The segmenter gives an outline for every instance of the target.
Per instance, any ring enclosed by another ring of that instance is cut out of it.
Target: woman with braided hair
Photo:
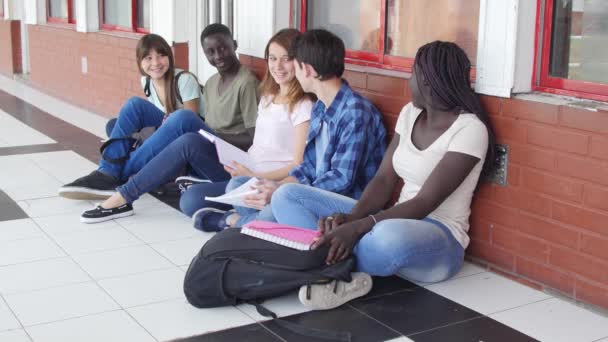
[[[395,127],[395,135],[387,150],[379,170],[365,189],[359,201],[302,185],[284,185],[275,192],[271,202],[274,215],[278,222],[318,230],[323,234],[313,245],[313,249],[328,244],[329,250],[326,262],[332,264],[344,259],[352,253],[356,256],[357,270],[351,282],[303,287],[300,291],[300,300],[307,306],[317,309],[329,309],[366,293],[371,287],[371,275],[388,276],[398,272],[409,279],[418,282],[438,282],[449,278],[459,271],[463,263],[464,252],[469,242],[468,232],[471,201],[483,169],[490,166],[493,133],[488,118],[470,85],[469,76],[471,65],[464,51],[454,43],[435,41],[421,47],[417,52],[409,84],[413,100],[402,109]],[[400,178],[406,183],[395,206],[387,207]]]

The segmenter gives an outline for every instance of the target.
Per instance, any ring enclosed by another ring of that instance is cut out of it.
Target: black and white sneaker
[[[71,199],[82,200],[104,200],[116,193],[116,188],[122,184],[115,178],[97,171],[93,171],[89,175],[79,178],[73,182],[62,186],[59,190],[59,196]]]
[[[113,219],[118,218],[130,216],[134,214],[133,208],[131,204],[128,203],[121,206],[114,208],[107,209],[103,208],[99,205],[93,209],[87,210],[81,214],[81,222],[88,223],[97,223],[102,222]]]
[[[175,182],[180,190],[181,194],[188,190],[192,185],[203,183],[211,183],[211,181],[207,179],[203,179],[192,176],[180,176],[175,179]]]

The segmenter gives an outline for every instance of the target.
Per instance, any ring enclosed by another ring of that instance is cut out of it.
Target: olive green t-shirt
[[[218,90],[220,78],[219,74],[213,75],[206,83],[203,96],[206,107],[206,111],[205,120],[207,125],[218,133],[233,134],[241,134],[247,131],[246,129],[255,127],[257,117],[258,81],[254,74],[246,67],[241,65],[239,70],[235,78],[222,95],[219,95]]]

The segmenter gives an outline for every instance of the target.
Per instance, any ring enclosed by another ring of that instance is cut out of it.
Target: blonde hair
[[[269,48],[272,43],[276,43],[287,51],[288,51],[291,43],[295,38],[301,35],[301,32],[295,29],[288,28],[278,31],[268,42],[265,49],[265,59],[268,64],[269,52]],[[295,105],[304,99],[315,99],[312,95],[305,93],[296,78],[295,78],[289,82],[289,90],[287,94],[287,100],[288,110],[291,114]],[[259,87],[260,93],[263,96],[275,96],[279,94],[280,90],[279,84],[273,78],[268,67],[267,68],[264,77]]]

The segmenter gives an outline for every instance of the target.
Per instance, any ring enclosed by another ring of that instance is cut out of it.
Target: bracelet
[[[371,215],[367,215],[374,221],[374,224],[377,224],[378,222],[374,215],[373,214],[369,214]]]

